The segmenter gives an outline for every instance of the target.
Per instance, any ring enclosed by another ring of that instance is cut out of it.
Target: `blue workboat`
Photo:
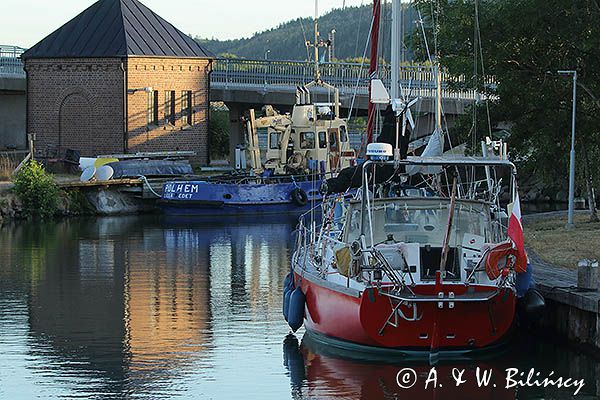
[[[319,193],[320,179],[312,180],[265,183],[252,182],[240,183],[231,183],[219,181],[174,181],[164,184],[161,206],[165,213],[175,215],[204,215],[208,216],[221,215],[237,216],[251,214],[301,214],[320,203],[322,197]]]
[[[211,216],[220,215],[288,214],[302,214],[322,201],[319,189],[324,179],[336,176],[339,171],[354,164],[355,152],[350,147],[346,120],[339,117],[339,94],[335,88],[321,81],[312,83],[335,91],[334,103],[312,103],[310,93],[306,87],[298,88],[295,104],[291,113],[281,114],[271,106],[262,107],[262,116],[256,118],[254,110],[250,110],[246,124],[245,142],[236,148],[236,171],[232,174],[207,178],[171,181],[165,183],[160,204],[166,214]],[[259,147],[259,130],[265,136],[266,146]]]

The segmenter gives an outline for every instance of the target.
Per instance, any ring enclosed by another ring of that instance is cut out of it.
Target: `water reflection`
[[[101,395],[105,397],[139,394],[156,397],[195,393],[204,394],[203,379],[219,381],[217,387],[230,385],[210,368],[225,363],[237,344],[249,350],[256,346],[254,333],[267,334],[271,319],[277,320],[275,338],[281,337],[286,328],[279,323],[280,287],[289,259],[287,244],[292,225],[287,221],[270,224],[267,230],[264,225],[228,225],[132,218],[103,218],[99,219],[63,221],[58,223],[13,225],[1,227],[0,257],[3,261],[0,270],[0,351],[14,351],[20,361],[4,359],[0,363],[0,377],[16,366],[21,370],[10,379],[2,379],[0,394],[10,396],[22,393],[20,376],[27,379],[26,398],[48,392],[59,397]]]
[[[283,341],[284,364],[290,379],[292,399],[458,399],[471,400],[488,399],[501,400],[524,399],[572,399],[575,387],[567,388],[528,386],[507,387],[507,369],[511,368],[526,372],[523,381],[530,369],[534,368],[534,378],[539,377],[540,382],[546,377],[568,377],[585,380],[585,384],[576,397],[583,399],[598,399],[598,373],[600,366],[594,359],[548,342],[517,339],[501,354],[489,358],[447,362],[432,365],[425,363],[396,361],[392,363],[359,358],[314,340],[310,335],[305,333],[300,344],[296,336],[289,334]]]
[[[450,386],[432,390],[399,390],[395,380],[402,363],[389,364],[348,359],[303,339],[301,344],[291,335],[281,317],[282,281],[288,269],[293,221],[238,221],[230,223],[155,218],[123,217],[5,225],[0,228],[0,399],[41,398],[113,398],[286,399],[454,399],[571,398],[569,391],[532,388],[515,392],[489,389],[475,390],[465,385],[460,392]],[[443,366],[439,374],[447,380],[450,367],[503,369],[509,366],[555,369],[563,375],[586,378],[586,388],[577,398],[597,398],[600,369],[597,360],[565,348],[535,340],[515,348],[501,358]],[[430,369],[428,365],[414,365],[421,375]]]

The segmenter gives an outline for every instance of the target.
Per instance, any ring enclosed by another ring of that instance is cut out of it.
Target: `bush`
[[[221,110],[212,108],[210,112],[209,129],[209,138],[211,153],[211,158],[216,159],[224,157],[228,159],[229,153],[229,141],[230,131],[229,112],[225,110]]]
[[[25,164],[17,174],[14,180],[14,191],[21,201],[23,205],[23,211],[26,216],[45,218],[55,215],[57,211],[58,199],[59,190],[51,175],[45,172],[44,166],[33,159]]]

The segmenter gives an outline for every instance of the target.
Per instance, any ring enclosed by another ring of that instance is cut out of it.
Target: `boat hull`
[[[396,319],[397,327],[387,325],[382,329],[393,310],[393,305],[389,298],[374,291],[370,294],[328,283],[323,284],[324,280],[296,269],[295,274],[296,284],[300,285],[306,296],[305,325],[308,332],[318,335],[321,339],[330,338],[333,344],[339,347],[347,347],[364,351],[370,348],[377,352],[383,349],[393,349],[402,354],[402,351],[431,353],[437,351],[446,351],[453,352],[457,355],[494,347],[506,341],[513,324],[515,314],[516,298],[513,292],[509,290],[501,291],[488,300],[477,302],[456,302],[450,307],[449,303],[444,303],[441,309],[436,301],[418,303],[416,316],[411,308],[402,305],[400,309],[405,316],[418,318],[412,322],[399,317]],[[441,290],[447,294],[452,292],[459,296],[465,289],[465,285],[444,283]],[[436,285],[418,285],[412,290],[423,295],[432,295]],[[494,288],[470,286],[476,291],[481,293]]]
[[[181,181],[169,182],[165,184],[160,205],[164,213],[174,215],[213,216],[219,215],[228,216],[277,214],[300,215],[320,203],[322,198],[318,191],[321,180],[310,181],[259,184],[243,183],[223,183],[199,181]],[[292,192],[299,189],[306,195],[306,203],[299,202],[293,197]]]

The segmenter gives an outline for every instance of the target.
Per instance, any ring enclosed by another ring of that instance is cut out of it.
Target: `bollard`
[[[598,291],[598,266],[599,264],[597,260],[593,260],[583,259],[578,262],[578,276],[577,285],[579,289],[594,291]]]

